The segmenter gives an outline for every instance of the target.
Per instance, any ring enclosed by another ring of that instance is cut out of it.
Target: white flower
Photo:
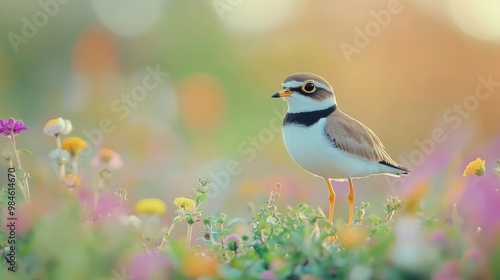
[[[71,132],[73,128],[71,121],[70,121],[66,119],[62,119],[60,116],[59,118],[50,120],[46,123],[43,130],[46,135],[52,136],[56,136],[60,134],[67,134]]]
[[[391,252],[392,261],[398,266],[411,271],[418,271],[432,264],[435,260],[437,256],[437,249],[428,243],[426,239],[423,231],[420,227],[420,223],[418,219],[411,217],[401,217],[395,224],[395,228],[394,230],[396,239]]]
[[[61,150],[55,149],[49,154],[49,158],[54,161],[59,165],[65,162],[67,162],[70,156],[68,152],[65,150]]]
[[[136,216],[134,215],[127,216],[125,215],[120,215],[119,218],[120,223],[125,226],[131,225],[138,229],[140,229],[140,228],[142,224],[141,220]]]

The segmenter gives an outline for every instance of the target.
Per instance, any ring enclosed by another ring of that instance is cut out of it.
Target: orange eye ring
[[[311,80],[304,82],[301,88],[304,93],[308,93],[308,94],[312,93],[316,90],[316,86],[313,81],[309,81]]]

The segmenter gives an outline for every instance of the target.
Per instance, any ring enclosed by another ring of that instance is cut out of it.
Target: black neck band
[[[321,119],[326,117],[336,110],[337,106],[335,105],[330,107],[322,110],[306,112],[296,113],[287,113],[285,117],[283,122],[283,126],[293,124],[305,126],[311,126],[317,122]]]

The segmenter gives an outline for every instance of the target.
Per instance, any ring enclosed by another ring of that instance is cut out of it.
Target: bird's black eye
[[[302,91],[306,93],[311,93],[315,91],[316,89],[316,87],[314,83],[310,81],[306,82],[302,85]]]

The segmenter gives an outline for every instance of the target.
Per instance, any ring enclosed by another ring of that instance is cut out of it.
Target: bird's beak
[[[272,98],[276,98],[285,97],[291,96],[293,92],[289,89],[283,89],[281,90],[273,95],[272,94]]]

